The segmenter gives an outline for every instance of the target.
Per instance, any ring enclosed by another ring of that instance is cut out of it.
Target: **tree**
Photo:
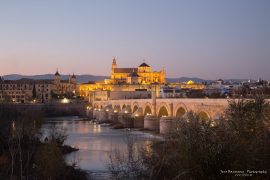
[[[240,100],[231,102],[227,111],[228,126],[227,130],[232,134],[235,142],[234,148],[234,152],[231,157],[232,162],[233,162],[233,168],[253,169],[266,169],[269,173],[270,167],[270,133],[269,129],[270,117],[270,106],[263,97],[259,96],[252,100]]]
[[[254,179],[265,179],[269,178],[270,164],[270,133],[269,129],[270,125],[270,104],[262,97],[256,97],[253,99],[242,99],[230,101],[229,106],[225,113],[225,117],[220,119],[215,123],[210,119],[204,119],[192,112],[187,113],[185,116],[177,120],[177,127],[173,133],[165,137],[165,141],[154,142],[151,148],[151,153],[143,152],[140,156],[143,160],[141,167],[145,167],[139,171],[145,172],[143,178],[150,179],[231,179],[235,177],[235,174],[222,174],[220,170],[236,170],[240,171],[255,170],[263,170],[268,172],[268,174],[251,174]],[[119,166],[123,169],[129,169],[125,166]]]
[[[52,142],[51,142],[42,146],[37,153],[36,160],[35,169],[36,167],[36,175],[37,179],[59,179],[62,177],[60,176],[64,174],[65,164],[65,162],[60,149],[57,144],[58,143]]]

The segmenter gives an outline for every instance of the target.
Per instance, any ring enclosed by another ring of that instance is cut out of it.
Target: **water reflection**
[[[111,151],[117,146],[120,150],[120,151],[125,152],[127,148],[125,138],[127,134],[127,130],[120,130],[110,129],[110,127],[103,127],[97,124],[93,124],[87,121],[81,121],[79,120],[75,121],[71,119],[66,120],[56,120],[48,122],[44,125],[43,129],[48,130],[52,123],[56,123],[56,127],[65,128],[68,135],[66,142],[66,144],[76,147],[80,149],[78,152],[72,153],[66,156],[66,160],[70,163],[77,162],[78,166],[83,169],[94,172],[102,172],[107,171],[106,165],[109,161],[108,156]],[[132,131],[130,134],[134,137],[136,137],[135,149],[137,149],[141,146],[145,146],[147,152],[151,153],[150,145],[154,137],[156,136],[138,131]]]

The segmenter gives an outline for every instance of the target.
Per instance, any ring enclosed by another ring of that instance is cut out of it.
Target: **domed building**
[[[112,63],[111,74],[111,78],[110,83],[113,84],[119,84],[123,83],[130,84],[152,84],[154,83],[163,84],[166,82],[165,79],[165,70],[163,69],[160,71],[152,71],[150,66],[144,62],[136,68],[118,68],[117,65],[116,59],[114,58]]]

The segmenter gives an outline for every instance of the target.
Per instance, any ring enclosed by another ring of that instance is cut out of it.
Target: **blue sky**
[[[0,75],[13,73],[26,74],[35,74],[52,73],[58,68],[61,73],[67,74],[73,72],[77,74],[109,75],[112,59],[115,55],[118,61],[118,65],[124,67],[136,67],[145,59],[148,64],[152,66],[154,70],[160,70],[164,65],[168,77],[174,77],[189,76],[209,79],[226,78],[259,78],[270,79],[270,0],[175,0],[67,0],[28,0],[24,1],[18,0],[0,1]]]

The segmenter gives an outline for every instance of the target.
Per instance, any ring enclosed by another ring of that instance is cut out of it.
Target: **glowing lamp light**
[[[15,130],[15,122],[13,120],[12,125],[12,129]]]
[[[108,110],[110,109],[106,109],[106,112],[110,111]]]
[[[140,114],[135,114],[135,117],[138,117],[139,115]]]
[[[62,101],[63,104],[66,104],[70,102],[70,100],[66,98],[65,97]]]
[[[126,110],[123,112],[126,114],[129,112]]]
[[[161,116],[164,117],[168,117],[165,115]]]
[[[117,113],[117,110],[114,110],[114,113]]]
[[[98,108],[94,108],[95,112],[97,109]]]
[[[145,114],[148,116],[149,116],[152,114],[150,113]]]
[[[210,124],[211,127],[215,127],[217,125],[215,121],[212,121]]]

